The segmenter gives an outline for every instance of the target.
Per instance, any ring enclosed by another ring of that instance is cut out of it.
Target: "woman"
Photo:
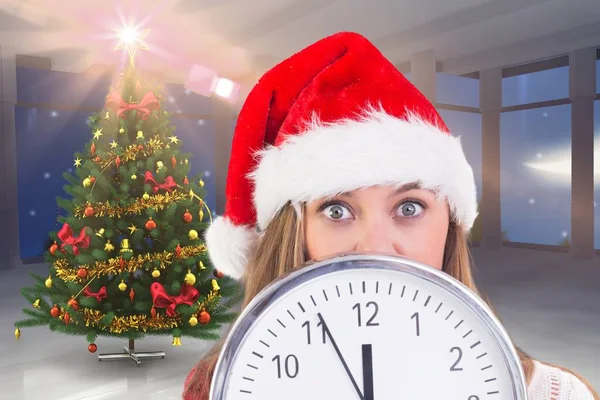
[[[210,256],[216,268],[245,282],[244,307],[270,282],[307,261],[354,251],[402,255],[446,272],[479,294],[471,273],[467,236],[477,215],[476,191],[472,171],[464,156],[459,139],[452,137],[431,103],[364,37],[353,33],[340,33],[321,40],[289,58],[265,74],[250,94],[240,114],[234,136],[226,190],[226,211],[209,228],[206,238]],[[591,386],[581,377],[565,369],[536,361],[519,351],[526,375],[530,400],[600,400]],[[191,372],[186,380],[184,399],[207,400],[212,374],[222,344],[218,344]]]

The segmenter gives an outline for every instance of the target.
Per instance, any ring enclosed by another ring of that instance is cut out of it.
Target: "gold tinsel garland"
[[[86,322],[86,327],[91,327],[95,328],[108,329],[110,332],[119,334],[133,329],[145,332],[149,330],[160,330],[177,328],[181,323],[181,317],[178,313],[175,317],[169,317],[160,313],[153,318],[146,315],[132,315],[128,316],[114,317],[108,327],[102,323],[102,319],[106,316],[101,311],[84,308],[82,313]]]
[[[147,209],[152,208],[156,211],[164,210],[170,204],[177,201],[184,200],[192,195],[181,193],[176,190],[170,193],[151,195],[147,200],[140,198],[136,199],[132,204],[125,206],[111,206],[108,201],[100,203],[86,203],[85,205],[76,207],[73,214],[76,218],[85,218],[85,210],[88,206],[94,208],[94,217],[103,217],[107,216],[113,218],[121,218],[122,215],[131,214],[141,215]]]
[[[128,146],[123,154],[118,154],[114,151],[109,152],[106,157],[102,158],[98,156],[94,158],[94,162],[100,166],[103,169],[116,162],[117,157],[119,157],[121,163],[126,163],[132,161],[136,161],[138,157],[142,156],[144,157],[148,157],[157,151],[167,148],[168,144],[159,137],[161,136],[156,136],[153,138],[149,139],[145,145],[139,144],[133,144]]]
[[[72,268],[66,259],[62,259],[56,260],[53,264],[56,271],[56,275],[65,281],[72,281],[83,282],[90,278],[111,274],[118,274],[125,271],[132,272],[143,267],[144,264],[159,261],[159,269],[166,269],[177,257],[175,252],[164,251],[160,253],[147,253],[138,255],[128,260],[123,260],[124,265],[121,268],[121,257],[110,258],[108,261],[96,261],[93,265],[82,265]],[[206,245],[200,245],[198,246],[186,246],[181,248],[180,258],[183,259],[200,255],[206,252]],[[83,278],[78,277],[78,272],[81,267],[87,269],[87,276]]]

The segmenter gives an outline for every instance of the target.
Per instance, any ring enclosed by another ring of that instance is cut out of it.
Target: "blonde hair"
[[[300,213],[288,203],[273,219],[266,230],[250,261],[243,280],[245,287],[245,295],[242,305],[243,309],[267,285],[280,276],[304,264],[307,260],[304,241],[304,224]],[[482,298],[492,309],[497,316],[488,298],[477,289],[472,272],[472,264],[467,237],[455,223],[451,222],[446,240],[443,267],[443,271],[461,282]],[[224,337],[200,361],[196,366],[184,390],[183,396],[187,399],[208,400],[209,396],[210,385],[217,361],[224,342]],[[520,349],[516,348],[524,369],[527,384],[530,383],[534,368],[533,359]],[[599,396],[585,379],[576,373],[565,368],[556,366],[561,369],[571,373],[587,385],[594,396],[594,400],[600,400]]]

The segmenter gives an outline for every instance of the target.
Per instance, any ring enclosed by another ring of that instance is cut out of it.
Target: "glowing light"
[[[545,161],[541,161],[541,153],[536,154],[536,161],[525,162],[524,165],[529,168],[544,173],[549,179],[552,175],[557,178],[570,178],[572,173],[571,151],[562,149],[560,152],[553,156],[545,156],[543,157]],[[595,180],[600,180],[600,141],[595,142],[594,161],[594,169],[593,174]]]
[[[141,32],[136,29],[132,27],[125,27],[119,31],[118,34],[120,41],[115,47],[114,50],[126,49],[130,57],[131,64],[134,61],[135,55],[138,50],[149,50],[149,48],[144,41],[145,37],[149,34],[150,30],[148,29],[141,31]]]
[[[228,79],[223,78],[219,78],[216,85],[214,92],[217,95],[223,98],[232,100],[236,97],[239,90],[239,85],[232,81]]]

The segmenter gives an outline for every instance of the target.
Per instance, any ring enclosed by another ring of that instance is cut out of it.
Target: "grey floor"
[[[117,340],[100,338],[97,342],[99,350],[96,354],[89,354],[85,338],[66,336],[50,332],[47,327],[23,329],[21,339],[15,342],[13,322],[21,317],[20,308],[29,306],[19,294],[19,288],[30,283],[26,270],[30,269],[42,273],[47,272],[47,267],[35,265],[16,270],[0,270],[0,326],[3,338],[0,342],[0,399],[26,400],[180,399],[183,381],[189,370],[207,348],[205,343],[184,338],[181,347],[172,347],[170,337],[150,338],[136,344],[139,351],[165,350],[167,355],[166,359],[146,361],[138,368],[130,361],[96,362],[98,353],[121,352],[125,342]],[[575,369],[589,379],[596,389],[600,387],[600,258],[582,261],[573,260],[566,254],[505,248],[497,251],[474,250],[479,286],[490,296],[506,327],[518,345],[536,358]]]

